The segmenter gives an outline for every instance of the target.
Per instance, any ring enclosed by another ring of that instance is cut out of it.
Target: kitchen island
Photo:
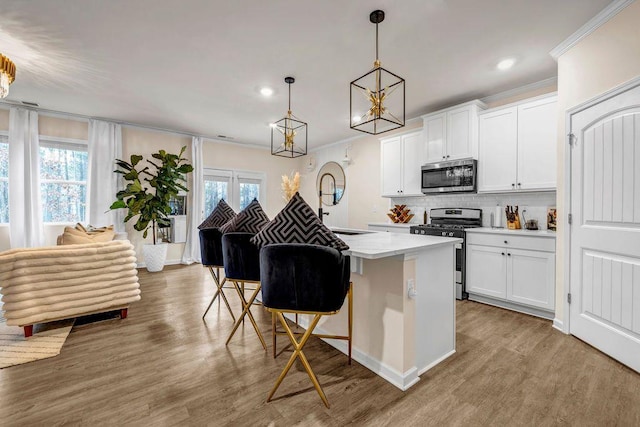
[[[422,374],[448,357],[455,353],[455,244],[460,243],[462,239],[431,236],[364,231],[360,234],[353,230],[334,230],[351,248],[344,253],[351,256],[353,291],[353,358],[360,363],[402,390],[406,390],[417,382]],[[317,334],[345,334],[347,322],[347,303],[337,315],[324,317],[316,329]],[[326,339],[328,343],[346,354],[348,344],[344,341]],[[300,323],[305,326],[306,318]]]

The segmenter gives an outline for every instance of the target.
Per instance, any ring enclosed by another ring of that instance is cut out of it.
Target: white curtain
[[[10,243],[12,248],[44,246],[44,233],[40,183],[38,120],[37,112],[20,108],[10,108],[9,137],[9,199]]]
[[[110,205],[116,200],[116,194],[122,187],[122,180],[119,174],[113,173],[116,168],[115,159],[122,159],[122,132],[121,125],[104,121],[91,119],[89,123],[88,162],[87,201],[87,220],[89,224],[98,227],[113,225],[116,231],[124,231],[123,210],[109,210]]]
[[[191,264],[195,262],[202,263],[200,250],[199,235],[199,230],[197,227],[202,221],[204,198],[203,163],[203,139],[200,137],[192,137],[192,165],[194,169],[192,173],[192,186],[189,193],[189,198],[191,201],[191,209],[188,209],[187,222],[187,234],[185,246],[182,258],[182,264]]]

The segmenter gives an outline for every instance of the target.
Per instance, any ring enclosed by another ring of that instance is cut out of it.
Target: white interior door
[[[571,228],[571,279],[570,332],[640,373],[640,85],[600,101],[570,116],[571,132],[575,136],[571,157],[571,211],[574,219]]]

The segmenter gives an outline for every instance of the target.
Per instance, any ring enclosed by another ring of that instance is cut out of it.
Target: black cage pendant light
[[[291,107],[291,86],[296,80],[292,77],[285,77],[285,81],[289,86],[289,108],[286,116],[275,123],[271,124],[271,154],[274,155],[293,158],[303,156],[307,154],[307,123],[300,120],[292,114]]]
[[[397,75],[381,67],[381,63],[378,56],[378,24],[384,20],[386,14],[381,10],[376,10],[370,13],[370,21],[376,25],[376,56],[373,69],[361,77],[351,82],[350,87],[350,128],[371,134],[378,134],[405,126],[405,80]]]

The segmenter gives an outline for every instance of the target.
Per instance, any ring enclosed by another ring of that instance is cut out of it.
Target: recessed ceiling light
[[[260,89],[260,92],[263,96],[268,97],[272,95],[274,90],[268,87],[264,87]]]
[[[352,121],[355,123],[357,123],[361,121],[362,117],[358,115],[356,115],[352,117]]]
[[[502,71],[510,69],[515,63],[515,59],[511,58],[501,60],[497,65],[497,68]]]
[[[275,123],[271,123],[268,125],[272,128],[278,127],[277,126],[277,124]]]

